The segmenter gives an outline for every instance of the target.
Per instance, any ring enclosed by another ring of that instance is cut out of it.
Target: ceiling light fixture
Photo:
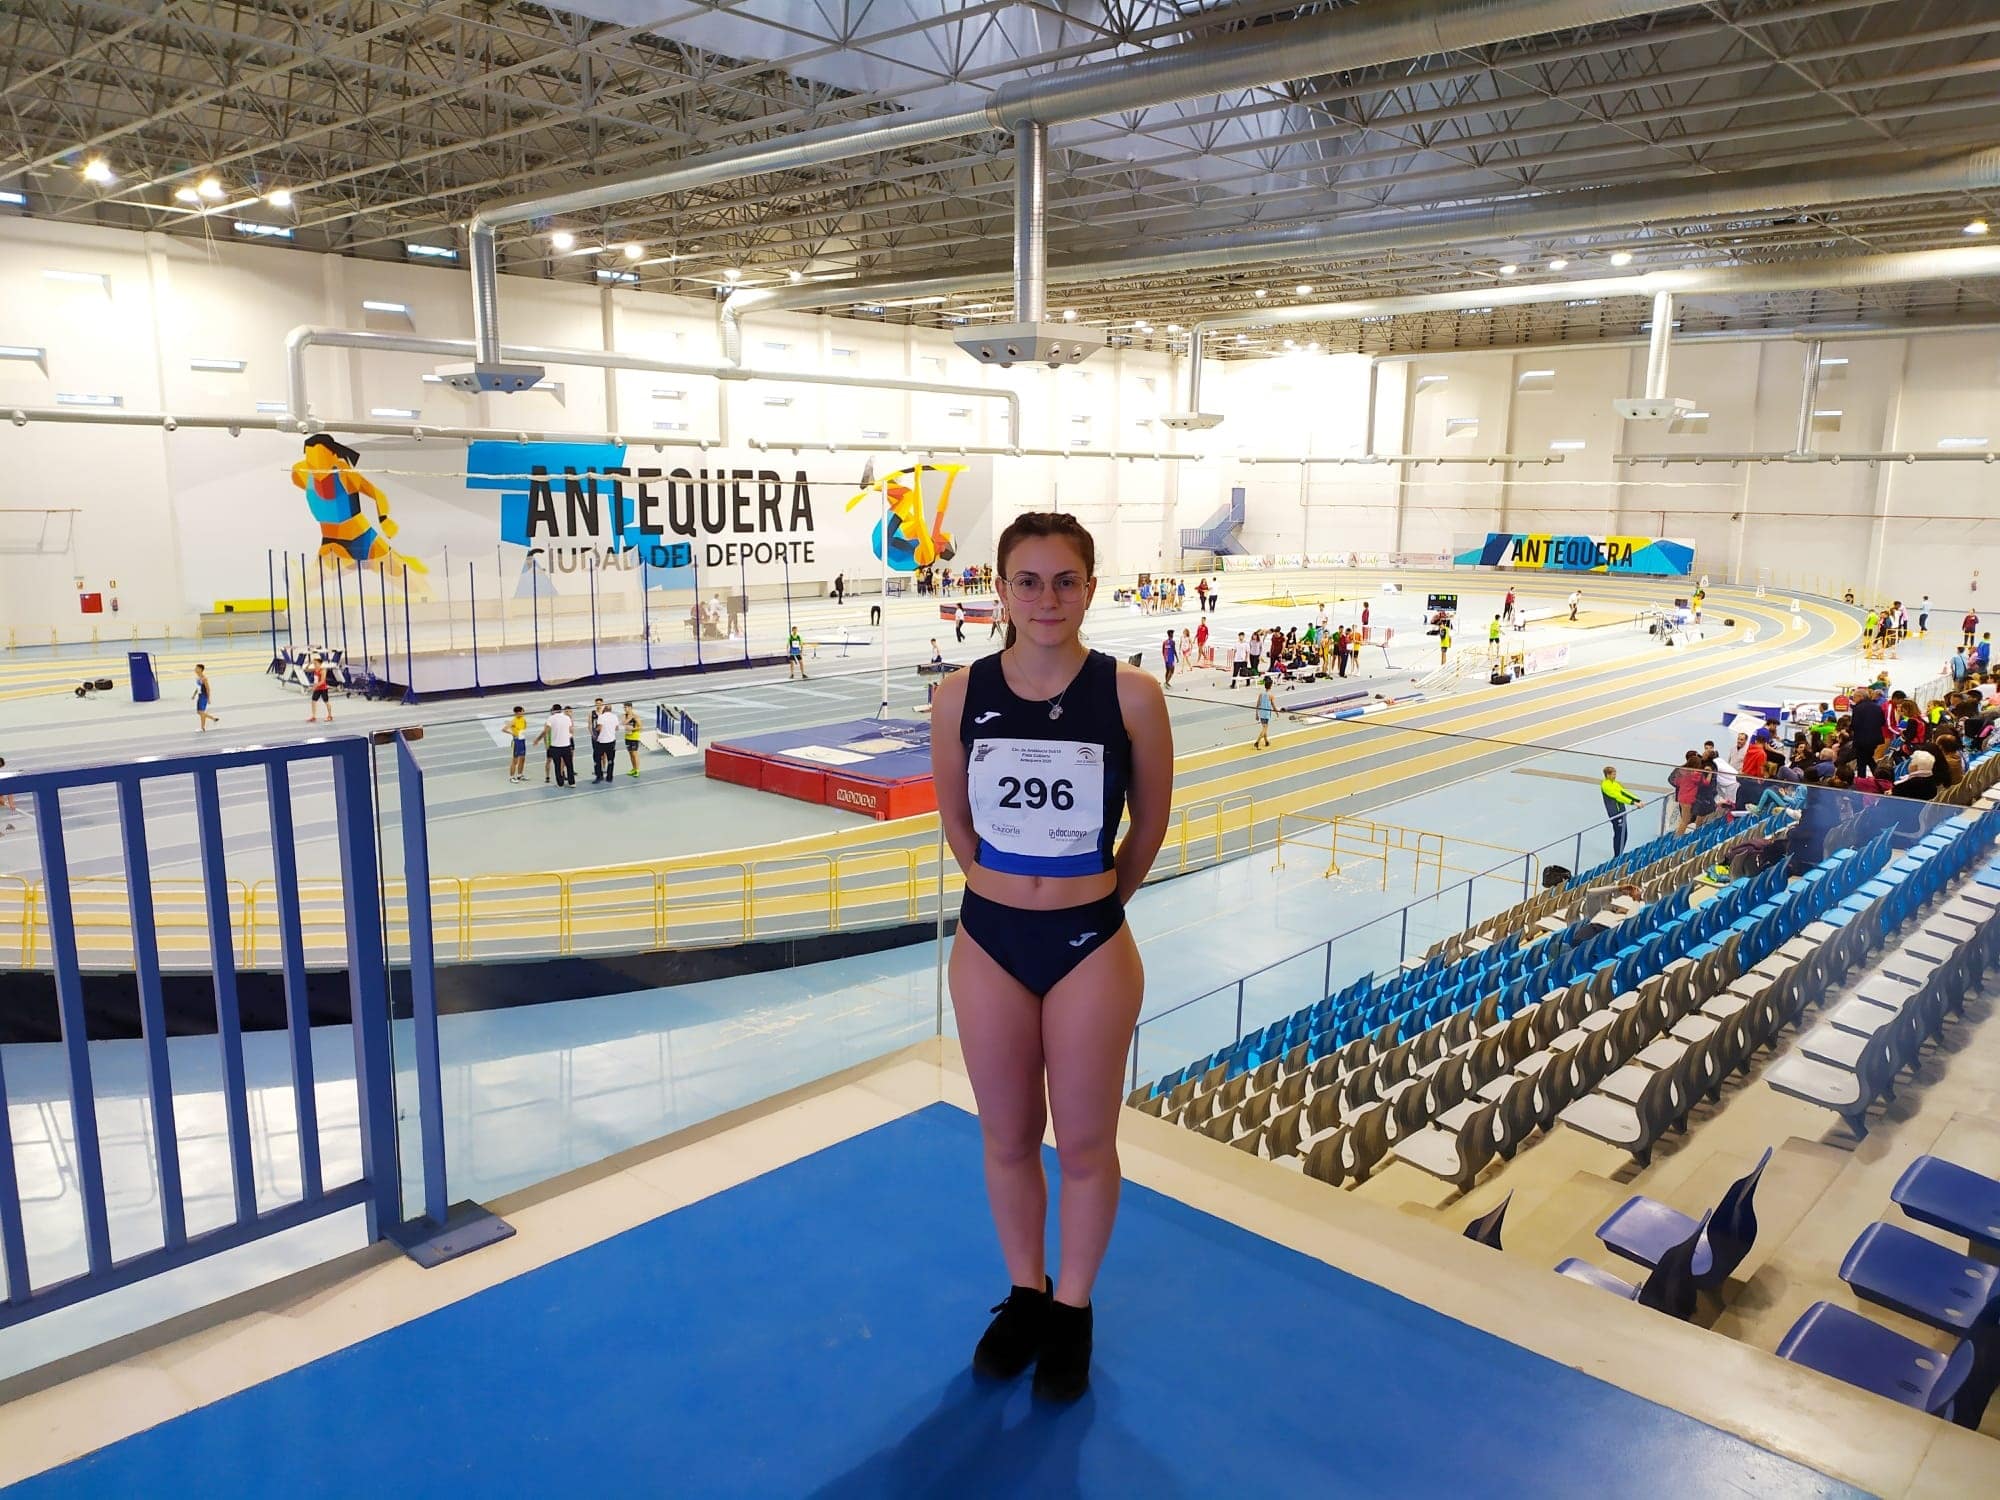
[[[93,157],[81,168],[81,174],[86,181],[102,185],[108,185],[117,182],[117,176],[101,157]]]
[[[199,195],[193,187],[183,186],[176,190],[174,196],[176,201],[192,205],[198,205],[201,201]]]
[[[725,269],[722,274],[727,281],[734,283],[741,280],[743,273],[739,268],[731,267]]]
[[[1519,267],[1515,264],[1510,263],[1500,266],[1499,271],[1499,275],[1510,277],[1517,274]]]
[[[293,193],[288,189],[278,188],[267,194],[265,200],[269,206],[280,209],[287,209],[293,206]]]
[[[625,244],[622,248],[622,253],[627,260],[639,260],[644,252],[644,246],[635,242]]]
[[[1064,321],[1071,322],[1076,321],[1078,314],[1077,309],[1073,308],[1064,308],[1061,315]]]
[[[1971,236],[1983,236],[1989,232],[1988,222],[1982,218],[1975,218],[1964,226],[1962,233]]]
[[[1610,262],[1614,267],[1622,267],[1629,266],[1634,258],[1631,252],[1622,250],[1611,253]]]
[[[566,230],[556,230],[550,236],[550,243],[553,249],[559,252],[567,252],[573,249],[576,243],[574,234]]]
[[[219,179],[211,175],[203,178],[197,185],[197,190],[201,197],[210,201],[220,201],[225,195],[225,190]]]
[[[801,284],[805,279],[803,271],[794,269],[788,272],[788,279],[790,283],[794,285]]]
[[[1565,270],[1569,263],[1567,259],[1560,257],[1551,259],[1548,263],[1548,269],[1553,272],[1559,272]]]
[[[1314,289],[1312,285],[1308,284],[1299,284],[1294,288],[1296,296],[1303,297],[1311,295]]]
[[[1267,289],[1259,288],[1253,292],[1253,297],[1259,300],[1265,299],[1268,295]]]

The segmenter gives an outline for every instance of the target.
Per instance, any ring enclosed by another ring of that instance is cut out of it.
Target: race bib
[[[968,759],[968,786],[976,831],[989,847],[1008,856],[1036,859],[1059,859],[1097,852],[1104,821],[1104,746],[1071,741],[998,738],[975,740]]]

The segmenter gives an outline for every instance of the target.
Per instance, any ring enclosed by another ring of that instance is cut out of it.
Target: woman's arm
[[[976,864],[978,841],[972,818],[967,781],[965,748],[961,738],[961,722],[969,670],[948,674],[938,685],[932,701],[931,749],[934,785],[939,817],[948,845],[963,872]]]
[[[1174,763],[1171,723],[1161,685],[1145,672],[1120,663],[1116,679],[1121,713],[1132,747],[1130,785],[1128,790],[1129,828],[1116,853],[1117,895],[1121,903],[1129,900],[1144,881],[1164,839],[1172,802]]]

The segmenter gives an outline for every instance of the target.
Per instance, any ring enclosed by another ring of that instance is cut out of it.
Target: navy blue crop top
[[[978,843],[976,858],[979,865],[1002,873],[1065,877],[1102,873],[1114,868],[1114,845],[1126,804],[1132,747],[1122,717],[1116,683],[1116,659],[1092,650],[1068,688],[1051,700],[1025,700],[1008,688],[997,652],[975,661],[969,671],[959,733],[966,748],[968,792]]]

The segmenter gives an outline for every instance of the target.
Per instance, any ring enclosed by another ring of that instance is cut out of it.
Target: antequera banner
[[[1453,557],[1456,565],[1568,572],[1601,573],[1666,577],[1687,576],[1693,570],[1694,546],[1686,541],[1642,537],[1489,533],[1476,545],[1471,538],[1460,538]]]

